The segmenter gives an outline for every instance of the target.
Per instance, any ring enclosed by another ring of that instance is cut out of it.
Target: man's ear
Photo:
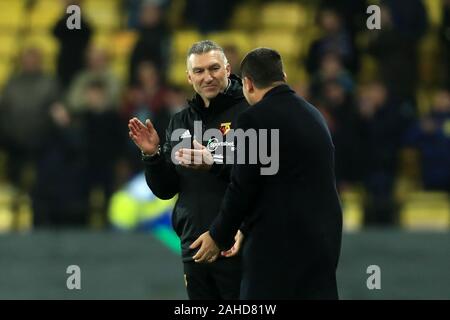
[[[287,76],[285,72],[283,72],[284,78],[285,83],[287,80]]]
[[[229,77],[231,73],[231,66],[228,62],[225,67],[226,69],[227,77]]]
[[[254,85],[251,79],[247,77],[245,77],[244,76],[243,83],[245,87],[247,92],[252,93],[253,93],[254,89]]]
[[[191,76],[188,70],[186,70],[187,79],[189,84],[192,84]]]

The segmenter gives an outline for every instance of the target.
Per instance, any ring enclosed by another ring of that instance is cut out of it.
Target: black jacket
[[[317,109],[298,96],[286,85],[280,85],[270,90],[261,101],[242,113],[238,119],[237,126],[243,129],[279,129],[279,171],[273,175],[260,175],[261,165],[234,165],[231,176],[231,183],[226,192],[220,213],[210,229],[211,237],[224,249],[232,244],[234,234],[245,217],[251,214],[255,215],[254,222],[245,239],[243,251],[243,283],[241,289],[241,299],[334,299],[338,297],[335,274],[340,253],[342,226],[342,216],[340,203],[335,185],[334,164],[334,148],[329,131],[323,118]]]
[[[193,250],[189,249],[189,245],[203,233],[207,231],[212,222],[217,215],[227,186],[230,180],[231,165],[224,165],[218,160],[213,165],[210,171],[192,170],[174,164],[171,160],[172,149],[184,139],[193,140],[195,134],[194,129],[194,121],[202,121],[202,134],[208,129],[212,128],[219,129],[229,125],[233,128],[238,115],[248,107],[242,92],[242,83],[238,77],[231,75],[228,89],[211,100],[209,107],[205,108],[201,97],[197,94],[188,103],[188,107],[172,117],[166,132],[166,141],[162,149],[161,156],[144,162],[146,180],[149,187],[156,196],[162,199],[169,199],[178,194],[178,198],[172,216],[172,225],[181,240],[183,261],[191,261],[197,249]],[[174,130],[179,131],[174,142],[171,137]],[[207,141],[203,141],[203,145],[207,145]],[[198,136],[196,141],[200,142]]]

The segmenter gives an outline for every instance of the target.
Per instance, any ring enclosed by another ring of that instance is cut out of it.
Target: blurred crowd
[[[137,30],[139,37],[128,59],[128,78],[124,81],[116,76],[112,70],[108,51],[92,45],[93,26],[82,17],[82,29],[75,32],[66,28],[67,13],[62,16],[51,31],[60,45],[55,74],[44,72],[42,53],[38,47],[28,47],[21,52],[17,67],[2,89],[0,97],[0,149],[6,156],[6,180],[17,189],[31,195],[34,226],[87,225],[94,195],[102,194],[100,211],[106,212],[110,195],[142,169],[139,151],[128,138],[127,120],[135,116],[142,120],[151,119],[162,140],[171,115],[184,107],[186,99],[191,93],[169,81],[167,71],[170,64],[171,38],[176,31],[169,27],[167,16],[172,1],[127,0],[123,5],[127,18],[127,28]],[[439,40],[440,55],[434,63],[438,71],[431,109],[424,113],[418,109],[417,92],[420,68],[418,45],[424,35],[431,31],[423,0],[380,0],[382,30],[366,31],[367,3],[361,0],[318,1],[316,22],[321,32],[309,47],[306,59],[299,61],[307,70],[307,80],[291,84],[299,94],[316,106],[326,118],[335,143],[337,185],[340,191],[361,187],[367,195],[366,224],[395,225],[398,206],[394,190],[403,166],[411,159],[402,159],[402,155],[416,156],[419,170],[419,188],[426,190],[450,191],[450,0],[442,1],[442,25],[435,32]],[[184,7],[183,22],[204,34],[226,30],[238,0],[189,0]],[[361,77],[361,55],[370,55],[377,64],[376,76],[369,79]],[[225,49],[234,73],[239,74],[240,53],[234,45],[226,45]],[[358,35],[367,32],[366,44],[363,49],[358,42]]]

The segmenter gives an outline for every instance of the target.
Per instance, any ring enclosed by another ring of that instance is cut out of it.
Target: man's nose
[[[209,73],[211,72],[207,72],[205,76],[205,77],[204,81],[208,83],[212,82],[213,80],[213,78],[211,74]]]

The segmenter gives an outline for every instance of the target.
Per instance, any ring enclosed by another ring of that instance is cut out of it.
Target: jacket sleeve
[[[219,214],[210,226],[210,235],[221,249],[228,249],[233,245],[236,232],[239,228],[245,235],[246,231],[246,227],[254,217],[249,214],[252,210],[258,194],[261,183],[260,168],[260,164],[248,164],[247,160],[245,164],[235,164],[232,169],[231,176],[231,180],[224,197]],[[238,118],[238,127],[243,129],[244,131],[250,128],[256,128],[256,122],[246,112]],[[246,159],[248,159],[249,145],[247,139],[245,146]]]
[[[145,176],[147,184],[156,196],[161,199],[172,199],[179,191],[179,178],[174,165],[171,160],[171,154],[172,150],[171,143],[171,136],[173,129],[173,118],[170,122],[166,131],[166,141],[162,147],[161,154],[149,160],[144,160],[145,170]]]

